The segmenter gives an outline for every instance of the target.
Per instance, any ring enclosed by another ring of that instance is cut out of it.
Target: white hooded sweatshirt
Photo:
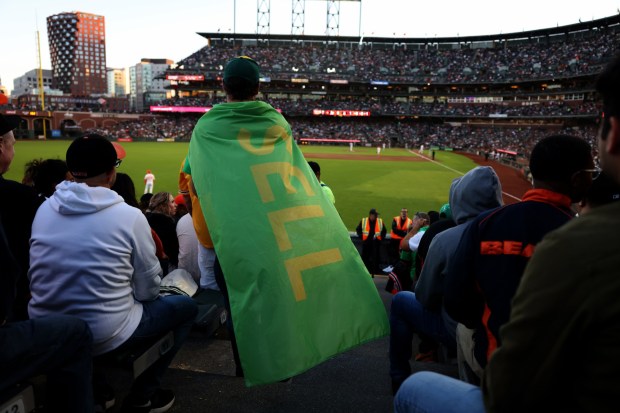
[[[34,318],[55,314],[75,315],[87,322],[93,334],[94,344],[93,351],[94,355],[106,353],[118,347],[132,335],[141,320],[143,310],[141,302],[157,299],[162,271],[155,253],[155,246],[148,222],[140,210],[126,204],[116,192],[104,187],[90,187],[85,184],[65,181],[58,185],[55,194],[43,203],[37,212],[32,228],[29,275],[32,298],[29,304],[29,317]]]

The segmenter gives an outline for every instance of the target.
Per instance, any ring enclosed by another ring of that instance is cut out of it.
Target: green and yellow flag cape
[[[228,103],[217,105],[200,119],[193,132],[187,159],[192,177],[228,287],[235,332],[247,386],[278,381],[298,374],[353,346],[387,335],[389,330],[386,313],[375,286],[363,264],[333,204],[324,196],[317,180],[294,141],[289,124],[272,106],[260,101]]]

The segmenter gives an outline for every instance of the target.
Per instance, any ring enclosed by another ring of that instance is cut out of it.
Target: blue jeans
[[[412,412],[419,413],[484,413],[485,410],[481,391],[479,387],[433,372],[424,371],[414,374],[403,383],[394,400],[394,413]]]
[[[92,335],[87,323],[75,317],[60,315],[9,323],[0,327],[0,393],[21,381],[40,374],[47,374],[46,410],[53,412],[94,412],[94,406],[91,382],[92,368]]]
[[[106,359],[111,355],[124,352],[137,347],[142,347],[147,343],[154,343],[163,335],[172,330],[174,335],[174,344],[172,348],[139,376],[133,382],[129,397],[138,403],[147,402],[160,386],[164,374],[174,357],[185,341],[193,325],[198,309],[197,305],[190,297],[178,295],[160,297],[153,301],[143,302],[143,314],[139,325],[131,337],[116,349],[97,358],[95,362],[95,388],[106,384],[103,372]]]
[[[456,349],[456,342],[454,336],[454,332],[450,332],[446,326],[440,313],[433,312],[425,308],[416,298],[414,293],[407,291],[402,291],[393,296],[390,314],[390,325],[391,329],[390,340],[390,372],[393,382],[401,383],[412,373],[409,361],[412,355],[412,341],[414,333],[423,334],[447,346],[451,349]]]

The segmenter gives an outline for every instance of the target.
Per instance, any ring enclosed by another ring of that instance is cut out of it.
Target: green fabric
[[[377,290],[333,205],[322,193],[319,183],[292,138],[290,126],[278,112],[263,101],[228,103],[217,105],[200,119],[193,132],[188,154],[193,180],[227,283],[236,338],[247,385],[270,383],[296,375],[339,353],[365,342],[387,335],[389,330],[386,312]]]

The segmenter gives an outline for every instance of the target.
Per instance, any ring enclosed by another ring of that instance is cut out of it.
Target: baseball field
[[[389,226],[390,221],[404,207],[408,208],[411,216],[416,211],[438,210],[448,199],[448,191],[452,180],[476,166],[475,162],[468,157],[454,153],[437,151],[435,161],[431,161],[427,151],[421,157],[418,152],[400,148],[386,149],[378,156],[375,148],[356,147],[351,153],[348,146],[300,146],[307,160],[313,160],[321,164],[322,180],[335,192],[336,206],[347,228],[353,231],[361,218],[367,215],[370,208],[376,208]],[[150,168],[156,177],[154,191],[177,192],[179,167],[187,152],[188,143],[140,142],[121,143],[128,154],[117,171],[129,174],[135,182],[138,199],[144,187],[143,178],[146,170]],[[4,178],[22,181],[25,163],[36,158],[63,158],[70,141],[17,141],[15,148],[15,157],[10,169]],[[520,196],[522,192],[514,195]]]

